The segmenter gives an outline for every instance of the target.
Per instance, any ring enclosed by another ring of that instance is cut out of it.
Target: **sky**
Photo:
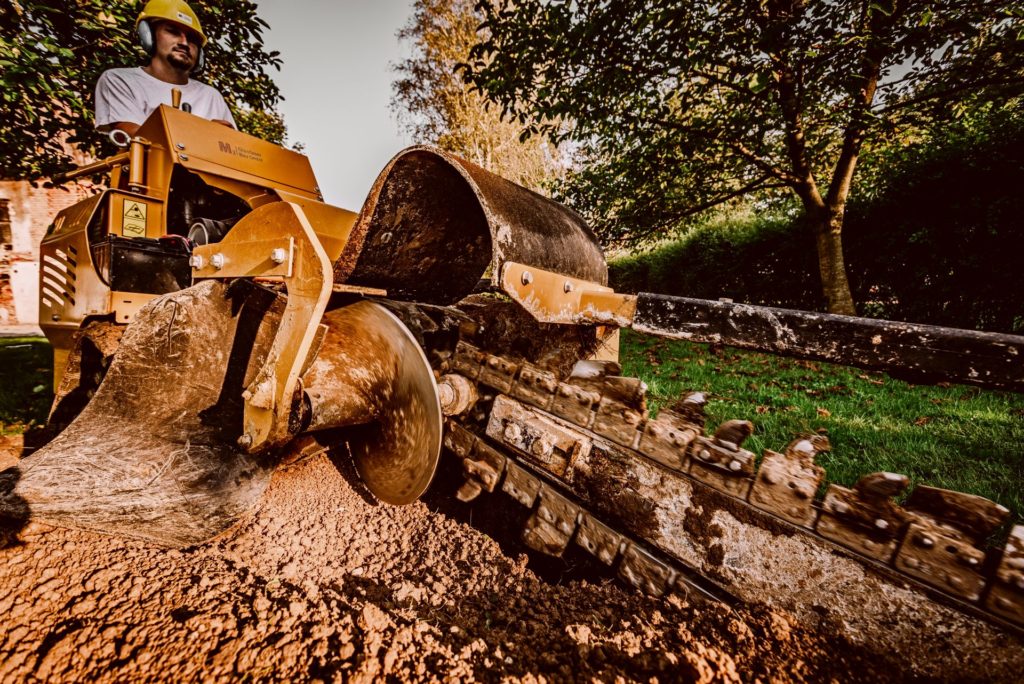
[[[401,132],[389,107],[392,81],[396,78],[391,66],[410,54],[408,47],[400,46],[396,34],[412,14],[412,0],[257,0],[258,13],[271,27],[263,36],[268,50],[279,50],[283,61],[281,72],[270,72],[285,99],[279,107],[288,129],[289,142],[303,142],[326,202],[357,211],[360,207],[377,175],[396,153],[415,142]]]

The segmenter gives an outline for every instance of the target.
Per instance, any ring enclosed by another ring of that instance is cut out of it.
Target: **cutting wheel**
[[[374,420],[366,424],[350,428],[346,436],[358,473],[374,496],[388,504],[408,504],[419,498],[429,486],[437,467],[442,445],[442,415],[436,382],[426,356],[408,328],[384,306],[367,301],[346,307],[346,314],[357,316],[360,339],[353,344],[375,344],[375,352],[390,376],[386,382],[377,383],[377,396],[372,398]]]

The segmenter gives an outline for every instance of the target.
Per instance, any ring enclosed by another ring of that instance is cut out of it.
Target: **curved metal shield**
[[[452,154],[431,147],[412,147],[395,156],[378,176],[364,204],[343,253],[335,264],[335,282],[383,288],[393,297],[449,305],[470,294],[489,266],[496,285],[504,262],[510,260],[604,285],[607,281],[607,266],[596,236],[579,215],[560,204],[498,176]]]
[[[254,506],[273,474],[273,461],[250,455],[236,444],[242,432],[242,391],[269,351],[284,302],[271,292],[241,281],[230,287],[217,281],[206,281],[190,288],[160,297],[145,307],[124,333],[118,352],[95,396],[72,423],[49,444],[0,475],[0,516],[31,519],[141,538],[172,547],[200,543],[226,530]]]

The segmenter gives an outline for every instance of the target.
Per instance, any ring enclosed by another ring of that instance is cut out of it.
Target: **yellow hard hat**
[[[201,37],[203,47],[207,42],[207,38],[201,27],[198,17],[188,4],[182,0],[149,0],[144,7],[136,22],[136,30],[143,20],[165,20],[173,22],[195,32]]]

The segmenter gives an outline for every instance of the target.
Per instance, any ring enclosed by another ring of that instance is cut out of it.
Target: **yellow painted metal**
[[[157,297],[158,295],[131,292],[111,291],[110,295],[111,305],[111,309],[114,315],[114,320],[119,323],[126,324],[132,320],[141,308]]]
[[[221,243],[197,248],[205,263],[195,277],[262,277],[285,280],[289,295],[288,312],[274,349],[277,366],[269,362],[247,405],[247,418],[253,425],[252,438],[254,447],[273,439],[277,427],[288,425],[283,391],[294,389],[296,368],[310,347],[306,327],[314,328],[331,289],[331,264],[340,254],[354,225],[356,213],[323,203],[312,168],[303,155],[163,104],[142,124],[129,150],[63,175],[65,180],[110,170],[112,189],[61,211],[41,248],[40,322],[57,355],[67,356],[75,330],[89,317],[113,315],[118,323],[127,323],[151,296],[137,293],[113,293],[100,278],[91,257],[88,228],[103,205],[107,222],[98,230],[128,238],[157,238],[171,232],[182,234],[189,226],[167,226],[172,171],[178,165],[196,174],[208,185],[243,199],[254,211],[237,223]],[[226,257],[221,270],[212,268],[210,256],[219,252]],[[59,384],[64,364],[58,364],[54,381]],[[275,250],[285,250],[281,263],[274,262]],[[274,422],[284,414],[284,423]]]
[[[135,192],[141,191],[144,187],[146,182],[146,148],[150,145],[146,139],[136,136],[130,141],[129,156],[129,188]]]
[[[128,238],[144,237],[157,238],[164,234],[163,202],[143,194],[113,190],[108,192],[107,233]]]
[[[195,252],[209,262],[215,253],[223,254],[225,266],[217,277],[225,277],[228,265],[234,264],[241,269],[252,262],[253,243],[292,240],[287,275],[274,274],[270,268],[258,275],[282,280],[287,290],[287,304],[267,360],[243,395],[245,401],[242,446],[252,451],[281,444],[289,439],[288,426],[292,402],[300,373],[317,333],[317,325],[325,310],[332,288],[332,264],[300,206],[289,202],[277,202],[262,206],[243,217],[220,243],[197,248]],[[200,269],[193,272],[197,278],[215,277]]]
[[[338,207],[309,199],[300,195],[277,189],[276,194],[284,201],[296,203],[301,206],[332,263],[339,258],[358,216],[357,213]]]
[[[616,293],[606,286],[514,262],[505,262],[501,275],[501,288],[521,305],[538,321],[549,323],[597,323],[625,327],[630,325],[636,309],[636,296]]]
[[[261,236],[250,239],[251,233],[241,231],[229,233],[229,237],[235,236],[230,241],[227,237],[219,243],[197,246],[192,253],[199,265],[193,264],[193,278],[215,278],[241,277],[286,278],[291,277],[295,245],[295,237],[287,235],[269,237]],[[276,255],[280,261],[273,260]]]
[[[59,212],[40,247],[40,294],[39,323],[55,352],[55,383],[59,383],[63,375],[64,363],[71,347],[74,334],[86,317],[106,314],[110,309],[110,290],[102,281],[93,265],[87,235],[87,228],[101,203],[106,202],[106,192],[85,199]]]
[[[314,174],[307,158],[303,155],[228,127],[161,104],[159,111],[165,132],[167,146],[177,157],[176,162],[192,170],[207,172],[220,176],[299,193],[305,193],[314,199],[320,195]]]

